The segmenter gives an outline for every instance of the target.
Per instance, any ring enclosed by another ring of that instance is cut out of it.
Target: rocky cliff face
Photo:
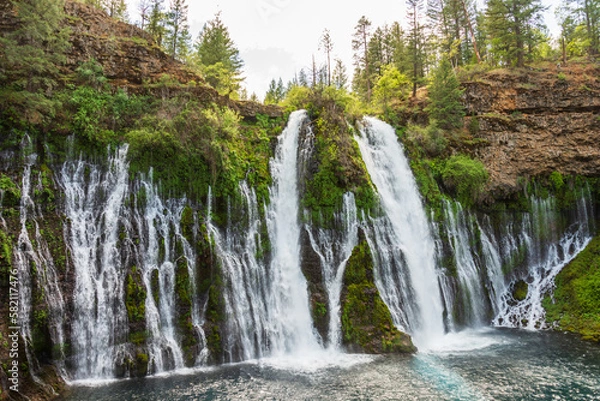
[[[183,64],[164,53],[147,32],[135,26],[121,22],[109,17],[105,12],[89,5],[69,0],[65,4],[66,19],[65,23],[70,29],[70,37],[71,47],[67,53],[66,63],[63,67],[63,73],[67,76],[73,74],[82,63],[94,59],[103,67],[103,71],[111,86],[121,88],[133,93],[149,93],[161,96],[175,96],[183,89],[206,103],[214,103],[231,108],[247,119],[255,119],[258,113],[274,118],[283,116],[280,107],[245,101],[235,101],[219,94],[212,88],[205,84],[202,78]],[[0,0],[0,32],[9,32],[17,27],[19,22],[14,8],[9,0]],[[160,90],[152,86],[165,76],[169,78]],[[165,85],[170,87],[168,91],[163,90]]]
[[[548,175],[554,171],[571,175],[598,176],[600,172],[600,86],[600,66],[571,64],[563,67],[551,66],[544,68],[525,70],[501,70],[490,73],[464,84],[464,100],[468,117],[477,121],[467,121],[475,138],[469,146],[475,156],[484,162],[490,174],[489,191],[496,198],[506,197],[520,189],[518,179]]]

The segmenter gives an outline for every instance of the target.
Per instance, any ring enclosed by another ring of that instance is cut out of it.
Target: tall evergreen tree
[[[460,88],[460,84],[454,72],[450,61],[444,56],[437,69],[434,71],[432,81],[428,89],[429,99],[429,104],[426,109],[430,117],[440,128],[447,129],[459,128],[463,126],[464,108],[460,100],[463,91]]]
[[[344,89],[348,82],[348,78],[346,68],[343,63],[340,59],[335,59],[335,66],[333,71],[332,80],[333,85],[338,89]]]
[[[409,33],[408,42],[409,46],[408,57],[412,68],[411,79],[413,86],[412,97],[416,96],[416,92],[418,87],[422,82],[424,76],[426,55],[425,52],[425,30],[422,23],[423,15],[423,0],[407,0],[408,9],[407,14],[409,29]]]
[[[195,56],[201,70],[207,82],[221,93],[229,95],[238,91],[242,80],[241,73],[243,62],[240,57],[239,52],[230,36],[227,28],[223,23],[220,17],[220,13],[217,13],[213,19],[206,23],[196,42],[195,47],[196,52]]]
[[[189,32],[189,28],[187,20],[188,7],[184,0],[172,0],[170,9],[166,15],[166,36],[167,52],[175,59],[184,60],[187,56],[189,52],[189,43],[191,39]]]
[[[508,65],[524,66],[526,58],[531,52],[536,43],[536,31],[544,26],[541,21],[543,8],[539,0],[488,0],[486,14],[487,31],[492,46],[491,50],[495,58]]]
[[[571,34],[574,35],[574,39],[579,39],[575,31],[585,31],[584,38],[587,53],[591,55],[596,55],[600,54],[600,0],[565,0],[565,3],[562,9],[568,13],[565,17],[570,18],[572,25],[572,30]],[[577,29],[580,25],[582,27]]]
[[[355,72],[353,85],[356,91],[368,101],[370,101],[371,93],[371,85],[370,80],[371,72],[369,68],[368,46],[371,35],[371,21],[364,16],[362,16],[355,27],[352,43],[352,48],[354,52]]]
[[[0,37],[0,81],[3,85],[9,85],[14,89],[24,89],[30,92],[49,91],[55,86],[59,71],[59,66],[66,61],[65,53],[69,46],[68,37],[68,31],[63,25],[64,13],[64,0],[22,0],[13,3],[20,23],[14,31],[5,34]]]
[[[320,42],[319,48],[325,53],[327,61],[327,86],[331,85],[331,53],[333,49],[333,42],[331,38],[329,30],[325,29],[321,37]]]
[[[151,4],[150,11],[147,28],[146,29],[153,37],[158,46],[163,46],[163,41],[165,36],[166,30],[166,14],[163,8],[162,4],[163,0],[151,0]]]
[[[127,6],[125,0],[101,0],[103,8],[104,8],[110,17],[126,22],[128,21]]]

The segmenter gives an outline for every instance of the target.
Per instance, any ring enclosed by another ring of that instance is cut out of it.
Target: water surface
[[[292,360],[263,360],[176,373],[166,376],[117,381],[110,383],[86,385],[76,384],[69,395],[62,398],[63,401],[146,400],[151,401],[224,400],[451,400],[598,400],[600,393],[600,345],[584,342],[573,336],[559,333],[522,331],[502,329],[491,329],[477,332],[465,332],[447,337],[430,351],[410,356],[401,355],[373,357],[361,355],[339,355],[335,366],[326,363],[321,367],[314,367],[299,360],[296,366]]]

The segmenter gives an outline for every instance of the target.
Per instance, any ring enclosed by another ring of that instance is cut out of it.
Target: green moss
[[[393,323],[390,311],[381,298],[373,280],[373,268],[371,254],[367,243],[363,240],[355,248],[348,262],[344,277],[344,284],[346,288],[343,295],[342,306],[342,330],[344,343],[352,348],[357,348],[364,352],[374,353],[391,352],[414,352],[416,349],[412,344],[409,336],[397,330]]]
[[[484,165],[479,161],[471,158],[465,155],[452,155],[445,163],[441,171],[441,176],[445,187],[456,196],[459,201],[465,206],[472,205],[477,202],[481,194],[488,179],[488,174]]]
[[[144,344],[149,335],[150,334],[146,331],[133,331],[129,333],[129,342],[130,342],[135,345],[139,346]]]
[[[522,280],[520,280],[515,283],[512,293],[514,299],[518,301],[522,301],[526,299],[528,292],[529,287],[527,283]]]
[[[140,274],[134,266],[129,274],[127,274],[126,282],[125,301],[130,323],[144,322],[145,317],[145,302],[147,294],[145,288],[141,280]]]
[[[20,203],[21,196],[21,192],[18,186],[6,174],[0,173],[0,191],[2,203],[2,207],[18,207]]]
[[[600,236],[596,236],[584,250],[559,273],[555,280],[556,288],[552,297],[548,296],[542,301],[547,313],[546,319],[557,323],[559,329],[578,333],[590,340],[600,341]]]
[[[0,229],[0,272],[3,275],[8,273],[12,266],[12,241],[10,236],[4,231]],[[7,281],[8,280],[3,280],[3,286]]]
[[[339,110],[335,110],[335,104],[316,93],[313,97],[310,110],[315,138],[314,162],[315,170],[309,169],[306,179],[306,189],[302,199],[303,206],[311,212],[312,221],[326,227],[331,226],[335,212],[341,209],[343,201],[343,197],[346,192],[354,192],[357,207],[368,212],[374,210],[377,204],[377,199],[368,175],[357,144],[352,138],[353,132]]]

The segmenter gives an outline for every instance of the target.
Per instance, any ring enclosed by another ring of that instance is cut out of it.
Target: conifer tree
[[[408,57],[412,70],[410,77],[413,84],[412,97],[416,96],[416,92],[418,87],[422,82],[424,75],[424,68],[426,56],[425,51],[425,36],[424,27],[422,24],[423,0],[407,0],[408,9],[407,14],[409,29],[408,45],[409,45]]]
[[[59,66],[65,62],[65,53],[69,46],[68,37],[68,31],[63,25],[64,13],[64,0],[22,0],[14,3],[20,24],[17,29],[0,37],[0,48],[2,52],[0,59],[0,81],[4,85],[10,85],[15,89],[24,89],[30,92],[44,91],[48,92],[55,86],[57,77],[59,73]]]
[[[319,48],[325,53],[327,61],[327,86],[331,85],[331,53],[333,49],[333,42],[331,38],[329,30],[325,29],[322,35],[320,40],[320,44]]]
[[[332,80],[333,85],[338,89],[344,89],[348,82],[348,78],[346,68],[343,63],[340,59],[335,59],[335,66],[333,71]]]
[[[536,30],[543,27],[541,20],[543,8],[539,0],[489,0],[487,4],[486,17],[487,32],[491,43],[491,51],[497,59],[505,64],[523,67],[528,56],[538,40],[535,34]]]
[[[242,80],[241,73],[243,62],[240,57],[239,52],[230,36],[227,28],[223,23],[218,12],[213,19],[206,23],[195,44],[195,54],[196,62],[203,73],[207,82],[221,93],[229,95],[238,91]]]
[[[187,20],[188,7],[184,0],[172,0],[170,9],[166,15],[166,39],[167,53],[175,59],[184,60],[187,56],[189,52],[189,43],[191,39],[189,32],[189,28]]]
[[[450,61],[445,57],[434,72],[432,81],[428,89],[429,97],[429,104],[426,110],[429,114],[431,120],[439,127],[443,129],[453,129],[463,127],[464,108],[460,100],[463,91],[460,88],[460,84],[454,72]]]
[[[162,0],[151,0],[150,13],[148,19],[148,24],[146,30],[151,34],[158,46],[162,47],[166,31],[165,23],[166,21],[166,14],[163,9]]]
[[[354,52],[355,72],[353,83],[355,90],[368,101],[370,101],[371,93],[371,85],[370,80],[371,72],[369,68],[368,46],[371,35],[371,27],[372,23],[364,16],[362,16],[355,27],[352,43],[352,48]]]

